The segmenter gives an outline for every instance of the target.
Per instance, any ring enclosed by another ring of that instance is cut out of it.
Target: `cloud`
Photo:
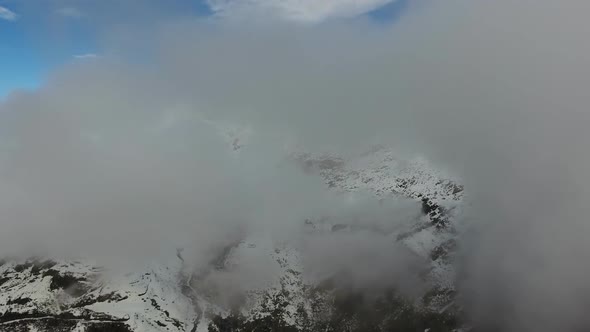
[[[334,18],[352,17],[364,14],[386,4],[396,0],[327,0],[321,1],[307,0],[208,0],[208,4],[212,10],[220,15],[235,18],[245,18],[253,16],[258,18],[275,19],[283,19],[300,22],[319,22],[327,19]]]
[[[0,19],[3,19],[9,21],[14,21],[18,19],[18,15],[6,7],[0,6]]]
[[[65,17],[78,19],[83,17],[85,16],[83,12],[76,8],[72,7],[61,7],[63,8],[56,9],[55,12],[57,14]]]
[[[87,53],[83,54],[80,54],[72,56],[76,59],[93,59],[99,57],[97,54],[93,53]]]
[[[589,2],[584,0],[461,1],[426,1],[420,10],[414,8],[394,27],[375,26],[365,22],[333,22],[315,26],[229,24],[223,20],[200,22],[174,21],[139,34],[112,32],[112,52],[121,58],[75,63],[61,70],[38,91],[11,97],[0,105],[0,210],[3,216],[0,243],[3,253],[26,244],[46,245],[128,262],[157,256],[166,248],[192,244],[198,257],[247,234],[264,234],[273,239],[289,239],[303,234],[297,228],[304,217],[345,211],[345,200],[324,190],[317,179],[301,174],[283,157],[294,142],[312,151],[353,151],[376,142],[393,145],[406,152],[423,154],[461,175],[468,195],[468,210],[460,228],[459,301],[473,325],[485,331],[582,331],[590,326],[585,308],[590,298],[588,253],[590,166],[588,155],[589,130],[590,49],[587,42]],[[362,236],[311,242],[305,258],[322,275],[335,266],[367,268],[362,260],[370,256],[372,265],[391,267],[365,274],[359,269],[358,281],[375,282],[375,278],[404,275],[407,259],[376,254],[388,244],[378,238]],[[231,123],[253,128],[250,143],[235,156],[214,124]],[[370,216],[374,211],[370,204],[359,206],[352,215]],[[152,56],[141,64],[132,56],[140,53]],[[330,257],[344,251],[351,259]],[[361,253],[349,249],[359,240]]]

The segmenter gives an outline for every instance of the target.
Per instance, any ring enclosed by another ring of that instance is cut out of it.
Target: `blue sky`
[[[214,15],[212,4],[217,0],[167,0],[141,1],[131,0],[127,1],[103,0],[85,1],[51,0],[38,1],[34,0],[0,0],[0,100],[14,89],[33,89],[39,86],[50,72],[61,65],[75,60],[77,55],[92,54],[101,54],[102,49],[99,31],[106,26],[126,24],[152,24],[159,19],[168,19],[176,17],[192,17],[196,18]],[[370,10],[353,15],[368,17],[376,22],[389,23],[395,20],[405,9],[410,0],[365,0],[369,3],[375,3],[374,8],[367,6]],[[258,0],[251,2],[265,5],[275,0]],[[348,0],[328,0],[334,2],[341,2],[344,9]],[[243,0],[230,0],[229,4],[238,4]],[[222,8],[226,11],[234,7]]]
[[[22,87],[29,88],[38,85],[39,77],[43,76],[46,66],[33,45],[27,41],[24,31],[14,23],[0,20],[0,38],[2,42],[0,44],[0,96],[5,94],[11,89],[15,87]]]
[[[0,6],[4,7],[18,15],[15,20],[0,19],[0,97],[4,96],[11,90],[17,88],[35,88],[41,83],[46,74],[59,65],[72,60],[73,55],[94,52],[96,49],[94,33],[88,24],[81,18],[61,17],[49,7],[50,2],[36,2],[35,7],[32,6],[33,2],[21,1],[0,2]]]

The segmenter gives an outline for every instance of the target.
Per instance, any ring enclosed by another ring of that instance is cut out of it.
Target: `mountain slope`
[[[354,307],[354,314],[340,317],[341,311],[360,301],[356,293],[341,290],[327,279],[320,283],[306,279],[301,254],[297,248],[269,240],[256,234],[250,234],[229,246],[206,268],[194,272],[180,252],[170,254],[170,259],[153,263],[140,272],[125,274],[114,274],[85,261],[69,261],[44,259],[5,260],[0,267],[0,331],[220,331],[229,325],[234,331],[274,326],[271,330],[315,330],[359,329],[369,320],[361,307]],[[331,155],[293,154],[291,158],[307,172],[321,175],[327,185],[337,191],[369,191],[382,200],[415,200],[420,212],[408,222],[388,230],[347,223],[324,216],[301,221],[307,232],[324,236],[362,232],[380,232],[386,238],[428,262],[428,269],[420,274],[430,289],[411,304],[394,293],[384,292],[380,300],[370,305],[378,305],[383,315],[372,319],[398,327],[420,317],[420,327],[446,329],[457,324],[445,315],[452,310],[454,272],[447,258],[454,246],[454,221],[461,212],[463,189],[458,181],[433,168],[423,159],[399,160],[393,151],[381,148],[363,154],[345,158]],[[248,257],[263,257],[267,262],[270,272],[265,281],[254,285],[241,286],[238,307],[235,299],[220,299],[225,290],[209,282],[216,277],[241,270]],[[232,141],[232,151],[245,154],[244,148]]]

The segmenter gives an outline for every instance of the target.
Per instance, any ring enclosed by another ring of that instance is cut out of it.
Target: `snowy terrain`
[[[7,258],[0,263],[0,331],[208,331],[212,316],[229,314],[229,308],[215,300],[215,291],[205,283],[210,272],[235,269],[247,257],[265,257],[274,264],[273,273],[264,284],[253,285],[241,303],[240,312],[245,317],[260,317],[262,312],[271,312],[277,302],[272,300],[282,296],[287,302],[281,313],[288,324],[296,326],[298,310],[313,314],[308,291],[310,286],[303,276],[301,258],[298,250],[252,235],[227,248],[209,268],[212,271],[193,271],[185,261],[182,250],[170,253],[169,259],[152,263],[140,272],[112,273],[83,260],[72,261],[44,258],[21,260]],[[320,174],[329,188],[340,191],[369,191],[382,200],[410,199],[420,203],[422,213],[410,222],[387,232],[392,242],[400,243],[417,255],[431,262],[426,277],[433,290],[427,302],[418,304],[442,312],[452,306],[454,272],[447,259],[454,245],[454,222],[460,212],[464,192],[458,180],[435,169],[424,158],[398,159],[393,151],[383,148],[376,148],[368,152],[344,158],[335,156],[294,153],[291,158],[308,172]],[[344,225],[322,218],[302,221],[311,232],[355,232],[353,225]],[[229,137],[232,150],[243,153],[241,140]]]

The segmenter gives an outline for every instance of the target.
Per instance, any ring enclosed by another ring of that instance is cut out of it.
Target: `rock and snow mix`
[[[180,251],[169,255],[170,259],[150,264],[141,272],[111,274],[84,260],[68,261],[47,259],[5,260],[0,267],[0,331],[86,331],[182,331],[208,331],[226,323],[222,317],[238,312],[243,319],[261,319],[279,312],[286,325],[304,329],[305,319],[318,314],[317,303],[326,304],[333,293],[325,292],[326,284],[315,284],[306,278],[301,254],[297,248],[251,235],[226,248],[207,270],[192,271]],[[457,180],[435,169],[423,158],[398,159],[393,151],[378,147],[367,153],[343,158],[331,155],[316,155],[305,153],[292,154],[292,159],[303,167],[304,171],[321,175],[327,186],[342,192],[366,191],[372,193],[382,200],[413,200],[421,212],[395,228],[379,231],[393,243],[401,244],[414,254],[429,262],[429,269],[423,275],[430,288],[415,304],[437,312],[445,312],[452,304],[454,272],[448,258],[454,247],[454,223],[460,213],[464,193],[463,188]],[[240,299],[219,300],[219,291],[207,283],[213,276],[237,269],[250,257],[267,257],[269,275],[264,282],[239,287]],[[363,231],[363,227],[320,216],[316,219],[301,220],[308,232],[330,234]],[[240,140],[232,137],[231,144],[234,150],[244,153]]]

